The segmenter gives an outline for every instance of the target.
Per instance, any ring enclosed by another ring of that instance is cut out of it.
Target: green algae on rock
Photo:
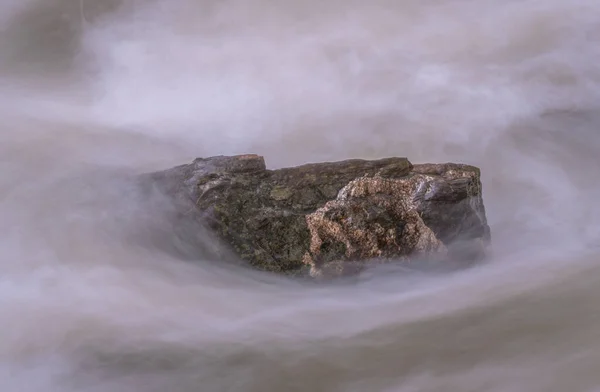
[[[356,273],[369,264],[425,258],[461,258],[467,261],[477,261],[483,257],[490,242],[490,232],[483,203],[479,168],[467,165],[449,163],[414,165],[405,158],[390,158],[375,160],[352,160],[311,164],[275,170],[267,170],[263,157],[256,155],[240,155],[197,158],[193,163],[150,175],[165,193],[184,203],[187,217],[199,221],[234,255],[261,270],[293,274],[307,272],[312,277],[331,277]]]

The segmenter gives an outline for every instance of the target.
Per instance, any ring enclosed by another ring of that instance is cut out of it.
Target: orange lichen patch
[[[438,253],[447,251],[445,246],[425,223],[419,214],[412,198],[407,196],[415,194],[419,186],[427,180],[426,176],[417,175],[402,179],[389,179],[378,176],[372,177],[363,177],[352,181],[339,192],[337,199],[327,203],[313,213],[306,216],[306,221],[311,234],[310,247],[304,258],[304,262],[310,265],[314,276],[321,275],[323,268],[332,269],[327,264],[340,262],[340,258],[330,259],[343,248],[343,260],[352,261],[387,258],[398,258],[421,253]],[[333,248],[337,252],[328,252]]]

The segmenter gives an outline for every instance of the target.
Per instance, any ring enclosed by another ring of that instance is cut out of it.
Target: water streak
[[[600,320],[599,213],[595,207],[600,191],[596,178],[600,164],[600,89],[599,2],[592,0],[445,0],[299,1],[239,0],[4,0],[0,6],[0,251],[0,321],[0,390],[29,392],[230,391],[458,391],[531,392],[600,391]],[[264,154],[271,167],[354,157],[408,156],[413,162],[464,162],[482,167],[486,205],[494,239],[494,257],[486,264],[468,271],[403,273],[396,269],[371,272],[355,281],[320,287],[258,274],[205,259],[179,237],[172,221],[172,205],[162,195],[142,193],[131,180],[135,174],[185,163],[198,156],[249,152]]]

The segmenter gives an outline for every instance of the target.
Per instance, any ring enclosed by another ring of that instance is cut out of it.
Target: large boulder
[[[483,203],[479,169],[470,165],[448,163],[412,165],[406,158],[391,158],[376,160],[348,160],[339,162],[310,164],[291,168],[267,170],[263,157],[255,155],[201,157],[191,163],[149,175],[162,191],[176,199],[184,217],[199,222],[227,249],[256,268],[268,271],[296,274],[306,273],[314,277],[331,277],[356,273],[367,265],[395,261],[404,262],[424,259],[477,261],[483,258],[490,240],[490,232]]]

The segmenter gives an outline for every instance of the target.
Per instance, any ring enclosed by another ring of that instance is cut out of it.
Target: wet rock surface
[[[198,222],[220,245],[211,247],[210,257],[221,258],[234,255],[255,267],[267,271],[324,278],[355,274],[370,265],[392,262],[416,263],[420,260],[458,260],[470,263],[483,259],[490,242],[490,232],[483,202],[479,168],[467,165],[449,163],[414,165],[405,158],[389,158],[377,160],[352,160],[311,164],[269,171],[262,156],[254,155],[201,157],[190,164],[148,175],[154,185],[176,201],[180,214],[182,227],[199,227],[186,225],[186,221]]]

